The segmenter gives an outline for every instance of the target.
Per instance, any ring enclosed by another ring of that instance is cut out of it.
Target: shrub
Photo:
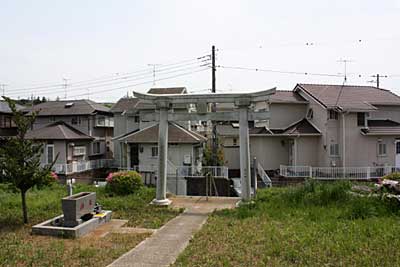
[[[393,173],[386,175],[381,179],[385,180],[392,180],[399,181],[400,183],[400,172],[393,172]]]
[[[107,178],[106,192],[113,194],[120,195],[126,195],[134,193],[143,186],[141,175],[135,171],[122,171],[120,172],[110,173]]]

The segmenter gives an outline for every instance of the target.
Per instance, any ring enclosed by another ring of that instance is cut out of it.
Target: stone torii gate
[[[225,94],[221,93],[213,94],[190,94],[168,95],[142,94],[144,93],[133,92],[134,96],[138,98],[142,102],[156,105],[157,113],[143,114],[142,120],[153,121],[159,121],[159,134],[158,149],[159,153],[158,160],[158,176],[156,188],[156,198],[151,202],[156,205],[168,205],[172,202],[166,196],[167,174],[168,134],[168,121],[209,121],[232,121],[239,120],[240,159],[241,181],[241,196],[243,201],[249,201],[251,197],[251,186],[249,136],[248,121],[261,120],[269,119],[269,111],[252,112],[248,109],[254,102],[268,101],[271,95],[275,93],[275,88],[267,90],[251,93],[233,93]],[[237,111],[223,112],[209,112],[207,107],[209,103],[232,103],[237,107]],[[197,113],[174,113],[169,111],[175,104],[196,104]]]

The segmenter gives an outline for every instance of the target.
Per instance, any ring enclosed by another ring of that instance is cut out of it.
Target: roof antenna
[[[345,85],[347,82],[347,63],[352,62],[353,62],[352,60],[344,59],[339,59],[341,60],[337,60],[339,61],[337,62],[344,63],[344,80],[342,85]]]

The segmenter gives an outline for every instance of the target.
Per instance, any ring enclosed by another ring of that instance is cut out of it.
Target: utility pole
[[[214,166],[217,166],[218,157],[217,155],[218,151],[217,128],[216,121],[212,121],[212,127],[213,125],[212,134],[212,146],[213,162]],[[216,93],[216,74],[215,55],[215,47],[213,44],[212,49],[211,57],[212,63],[212,93]],[[216,112],[216,103],[212,103],[212,112]]]
[[[67,99],[67,94],[68,80],[70,79],[64,78],[63,79],[63,86],[65,93],[65,97],[63,98]]]
[[[155,81],[156,75],[156,68],[157,66],[161,66],[161,64],[148,64],[148,66],[152,66],[153,68],[153,87],[156,83]]]
[[[385,75],[375,74],[377,75],[374,75],[370,76],[377,79],[375,80],[367,81],[370,82],[375,83],[376,81],[376,87],[379,88],[380,88],[380,78],[386,78],[389,76]]]

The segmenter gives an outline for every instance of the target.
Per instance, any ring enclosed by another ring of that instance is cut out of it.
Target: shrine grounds
[[[274,188],[260,191],[254,205],[243,206],[234,210],[219,211],[210,216],[207,223],[195,236],[192,242],[180,256],[174,266],[334,266],[400,266],[400,226],[399,205],[395,202],[385,202],[376,198],[358,197],[348,193],[350,187],[349,183],[318,184],[312,183],[307,185],[293,188]]]
[[[384,201],[378,198],[359,197],[348,193],[350,188],[350,183],[337,182],[328,184],[310,183],[295,187],[263,189],[259,191],[254,203],[231,210],[225,210],[214,212],[200,231],[196,233],[189,245],[178,258],[174,266],[400,266],[400,222],[399,207],[396,202]],[[100,238],[86,237],[76,240],[30,235],[31,226],[61,213],[60,198],[66,195],[65,187],[58,185],[49,188],[29,191],[28,200],[30,225],[23,225],[21,219],[20,194],[12,192],[2,186],[0,192],[0,266],[105,266],[144,240],[150,234],[120,234],[112,233]],[[91,186],[76,186],[74,193],[82,191],[96,191],[98,199],[105,209],[114,210],[114,218],[129,219],[128,225],[133,227],[158,228],[172,218],[179,214],[179,210],[148,205],[155,195],[154,188],[144,188],[135,194],[127,196],[110,197],[105,194],[104,189]]]
[[[31,236],[31,226],[61,214],[61,198],[67,195],[65,186],[55,185],[50,188],[30,190],[27,196],[27,201],[30,221],[29,225],[23,225],[20,200],[20,194],[11,192],[6,186],[0,184],[0,266],[105,266],[135,246],[150,234],[122,234],[112,233],[102,238],[94,237],[84,237],[78,240],[57,238],[45,236]],[[116,196],[110,197],[106,195],[103,188],[97,188],[93,186],[75,185],[74,193],[85,191],[96,191],[97,199],[104,209],[113,210],[113,219],[117,218],[129,220],[127,226],[150,228],[158,228],[181,212],[181,211],[147,204],[156,196],[154,188],[143,188],[135,194],[124,196]]]

